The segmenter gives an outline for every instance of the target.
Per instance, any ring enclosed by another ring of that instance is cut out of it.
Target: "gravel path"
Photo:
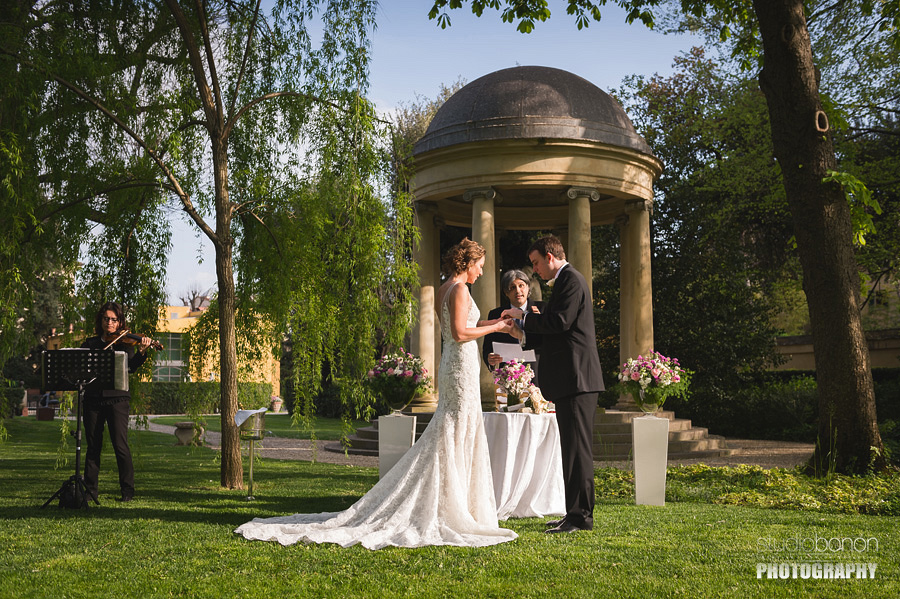
[[[759,465],[764,468],[792,468],[806,462],[811,456],[814,450],[814,445],[810,443],[803,443],[759,440],[727,439],[728,448],[737,450],[734,455],[724,457],[681,460],[670,461],[669,465],[702,463],[711,466],[731,466],[741,464]],[[299,460],[355,466],[378,467],[378,457],[347,454],[326,450],[325,444],[334,445],[333,441],[318,441],[314,443],[308,440],[273,437],[267,437],[257,445],[259,455],[266,458]],[[204,437],[204,442],[206,446],[216,449],[220,448],[221,436],[218,432],[207,431]],[[604,461],[595,463],[600,467],[614,467],[631,470],[633,466],[632,461]],[[175,427],[151,423],[150,430],[174,435]]]

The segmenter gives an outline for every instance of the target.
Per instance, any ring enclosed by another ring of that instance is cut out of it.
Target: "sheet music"
[[[524,362],[536,362],[536,357],[534,350],[523,350],[520,344],[506,343],[501,343],[495,342],[493,345],[493,353],[499,354],[504,362],[514,359]]]

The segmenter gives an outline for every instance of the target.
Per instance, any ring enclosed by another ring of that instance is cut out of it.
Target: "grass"
[[[297,439],[310,439],[313,432],[318,440],[338,440],[341,436],[343,424],[340,419],[328,418],[317,418],[314,422],[312,430],[294,426],[289,414],[265,414],[265,429],[273,436]],[[186,415],[169,415],[167,416],[150,416],[150,422],[171,426],[178,422],[190,420]],[[219,414],[211,414],[204,417],[208,431],[221,432],[221,423]],[[350,428],[343,431],[347,435],[352,434],[357,428],[368,425],[367,421],[353,419],[350,423]]]
[[[517,541],[487,548],[434,547],[372,551],[328,545],[280,545],[247,541],[231,533],[236,526],[254,517],[338,510],[350,505],[377,481],[377,469],[268,459],[255,465],[253,502],[245,501],[246,492],[221,490],[215,451],[175,446],[171,435],[142,431],[133,433],[138,495],[132,504],[115,503],[117,487],[112,451],[105,451],[100,480],[101,506],[85,510],[38,509],[72,472],[72,464],[55,471],[60,423],[20,418],[5,421],[11,437],[0,449],[0,598],[90,597],[231,597],[272,599],[278,597],[618,597],[900,597],[900,520],[897,516],[823,512],[819,509],[776,509],[716,503],[716,499],[738,489],[765,491],[764,474],[723,469],[670,472],[672,497],[665,507],[636,506],[627,492],[630,473],[599,469],[595,532],[547,536],[541,519],[510,520],[503,524],[519,533]],[[756,563],[810,561],[816,558],[834,562],[877,562],[876,580],[757,580]],[[785,540],[815,538],[877,538],[878,549],[809,554],[785,551]]]

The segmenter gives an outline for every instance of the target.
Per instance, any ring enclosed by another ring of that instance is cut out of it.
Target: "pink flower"
[[[373,378],[375,375],[374,371],[373,370],[369,370],[371,371],[368,371],[368,376],[369,378]]]
[[[632,380],[636,381],[640,379],[640,374],[637,372],[632,372],[631,375],[630,374]]]
[[[393,368],[389,368],[386,372],[386,374],[391,375],[395,374],[394,373],[394,369]]]

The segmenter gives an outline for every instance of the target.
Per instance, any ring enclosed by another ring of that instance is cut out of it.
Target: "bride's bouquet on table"
[[[494,372],[494,381],[505,393],[507,397],[507,404],[501,411],[522,411],[529,410],[533,413],[538,414],[546,412],[551,405],[543,396],[539,388],[532,384],[534,373],[529,365],[514,359],[499,365]]]

